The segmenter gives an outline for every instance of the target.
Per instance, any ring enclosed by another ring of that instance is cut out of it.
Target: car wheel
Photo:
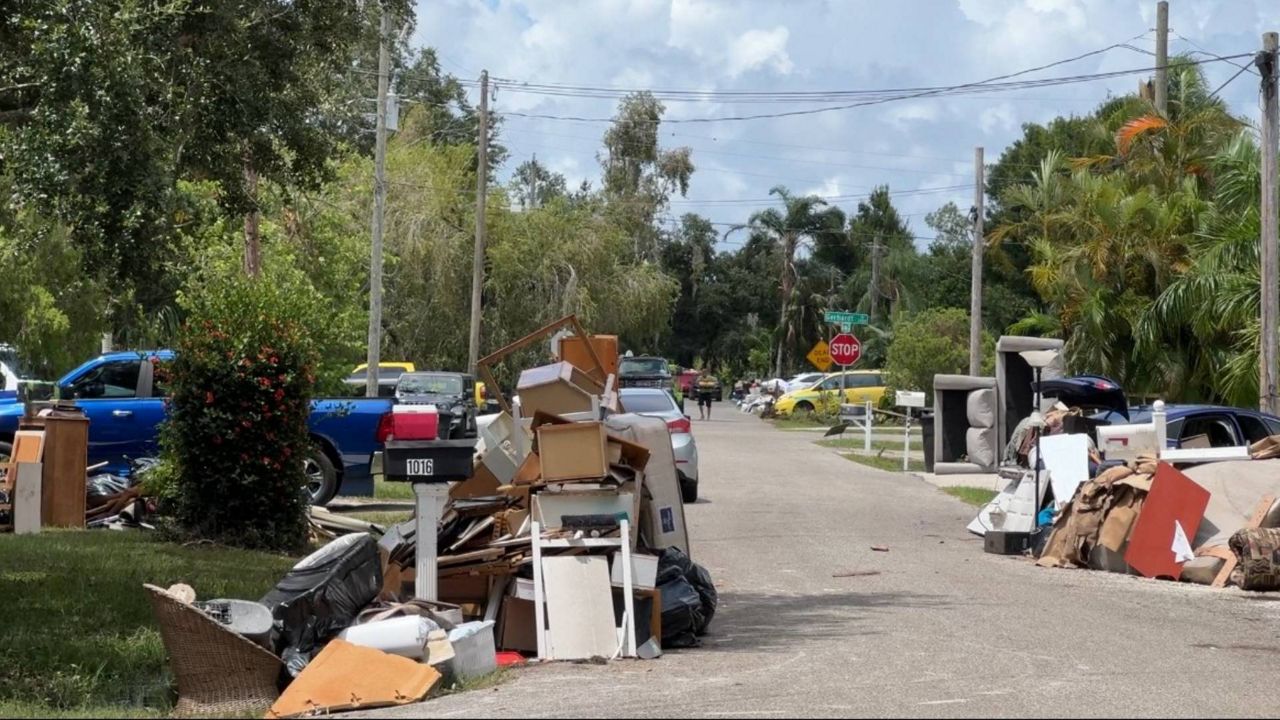
[[[685,478],[680,478],[681,493],[683,502],[687,504],[696,502],[698,498],[698,484],[696,480],[692,480]]]
[[[10,460],[12,452],[12,444],[8,442],[0,442],[0,462],[6,463]]]
[[[815,408],[809,401],[802,401],[795,404],[793,413],[805,415],[813,413]]]
[[[313,505],[324,506],[334,497],[338,488],[338,475],[335,466],[325,453],[318,447],[313,447],[309,453],[303,461],[304,473],[306,477],[306,490],[310,501]]]

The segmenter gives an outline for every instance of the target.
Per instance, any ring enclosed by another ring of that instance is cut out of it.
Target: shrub
[[[171,387],[170,416],[162,435],[162,449],[175,486],[174,517],[181,532],[244,548],[299,549],[305,542],[307,505],[302,460],[309,448],[308,420],[318,358],[311,329],[317,317],[309,288],[289,281],[289,274],[252,281],[231,270],[200,279],[179,298],[187,317],[178,338],[176,359],[166,376]]]
[[[969,363],[969,320],[966,311],[955,308],[936,308],[922,311],[896,324],[892,342],[889,347],[885,366],[887,383],[891,390],[886,395],[888,404],[893,404],[892,393],[897,390],[912,390],[925,391],[930,398],[933,390],[933,378],[935,374],[967,374]],[[983,351],[983,373],[989,373],[994,365],[994,341],[984,331],[982,343]]]

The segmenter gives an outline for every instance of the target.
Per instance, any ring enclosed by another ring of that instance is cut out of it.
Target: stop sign
[[[853,365],[861,358],[861,344],[858,338],[850,333],[842,333],[830,340],[829,351],[831,359],[834,363],[843,367]]]

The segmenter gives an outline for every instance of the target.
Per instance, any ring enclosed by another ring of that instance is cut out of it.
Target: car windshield
[[[406,374],[401,377],[397,390],[403,394],[425,394],[458,395],[463,392],[463,379],[457,375],[439,374]]]
[[[621,396],[622,402],[627,412],[638,413],[650,413],[667,412],[677,409],[673,399],[666,392],[646,393],[633,393],[623,392]]]
[[[619,374],[626,375],[630,374],[645,375],[665,375],[669,373],[666,361],[660,358],[624,358],[620,361]]]

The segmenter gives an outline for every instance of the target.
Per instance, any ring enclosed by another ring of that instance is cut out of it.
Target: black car
[[[620,359],[618,374],[618,384],[620,388],[642,387],[647,388],[656,388],[671,391],[673,387],[673,379],[667,360],[661,357],[643,356],[628,356]]]
[[[470,375],[463,373],[430,371],[406,372],[401,375],[395,389],[396,402],[407,404],[434,404],[441,415],[441,424],[447,423],[448,431],[439,433],[443,439],[473,438],[477,436],[475,392],[475,379]]]

